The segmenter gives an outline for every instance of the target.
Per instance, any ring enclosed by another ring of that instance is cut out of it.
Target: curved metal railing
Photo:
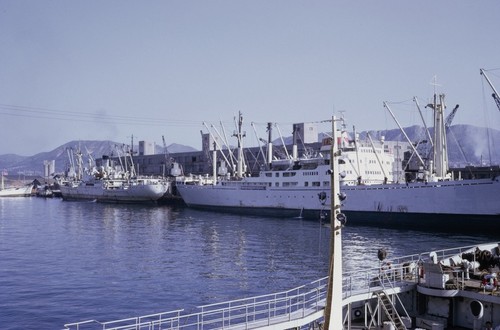
[[[296,321],[293,325],[302,324],[296,320],[304,320],[303,325],[322,318],[322,312],[324,308],[329,278],[325,277],[287,291],[253,297],[200,306],[192,313],[188,313],[183,310],[178,310],[107,322],[92,320],[83,321],[64,325],[65,330],[84,330],[91,329],[114,330],[150,330],[161,329],[184,330],[227,329],[253,329],[281,323]],[[391,289],[395,292],[410,288],[420,281],[420,264],[430,260],[430,252],[426,252],[380,262],[380,267],[360,270],[349,272],[343,274],[343,300],[346,305],[349,300],[366,299],[367,293]],[[458,255],[475,247],[471,246],[432,252],[442,260]]]

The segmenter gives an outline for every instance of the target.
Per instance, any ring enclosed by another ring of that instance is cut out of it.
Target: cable
[[[168,119],[143,117],[125,116],[110,115],[106,114],[65,111],[43,108],[4,104],[0,104],[0,115],[4,115],[11,116],[29,118],[52,119],[70,121],[91,122],[95,123],[97,121],[108,124],[142,125],[165,126],[199,126],[201,121]]]

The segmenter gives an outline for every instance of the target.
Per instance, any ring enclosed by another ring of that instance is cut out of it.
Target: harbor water
[[[329,228],[316,221],[293,218],[267,218],[198,211],[181,207],[101,204],[92,202],[66,202],[59,199],[31,198],[0,198],[0,329],[62,329],[65,323],[92,319],[102,321],[132,317],[172,310],[183,309],[188,312],[201,305],[287,290],[326,276],[328,267]],[[455,247],[499,240],[495,233],[478,235],[351,226],[348,222],[343,231],[343,255],[344,271],[378,265],[377,252],[381,247],[387,250],[388,259],[435,249]]]

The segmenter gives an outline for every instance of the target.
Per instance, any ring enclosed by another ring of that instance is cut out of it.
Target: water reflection
[[[330,229],[310,220],[267,218],[202,212],[185,208],[157,207],[134,205],[117,205],[28,198],[19,200],[0,199],[0,309],[5,312],[0,317],[0,323],[7,328],[60,328],[64,323],[86,319],[110,320],[182,308],[188,310],[200,305],[291,289],[327,275]],[[390,258],[432,250],[493,241],[495,237],[461,234],[454,234],[347,226],[343,230],[344,270],[355,270],[365,266],[377,267],[377,249],[385,248]],[[41,326],[38,320],[45,320]]]

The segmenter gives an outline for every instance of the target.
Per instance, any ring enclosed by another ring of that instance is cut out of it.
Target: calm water
[[[184,308],[187,312],[200,305],[290,289],[325,276],[328,268],[329,229],[309,220],[250,217],[197,211],[185,208],[98,204],[90,202],[64,202],[59,199],[25,198],[0,198],[0,329],[62,329],[64,324],[89,319],[104,321]],[[348,270],[360,265],[377,265],[377,250],[384,246],[389,256],[402,256],[440,248],[446,248],[498,240],[495,236],[475,236],[346,226],[343,231],[344,269]]]

